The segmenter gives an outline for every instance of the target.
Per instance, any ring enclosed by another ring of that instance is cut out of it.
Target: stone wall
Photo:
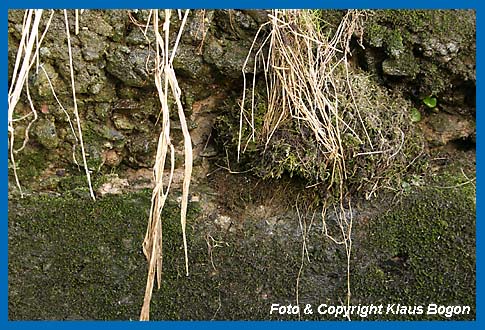
[[[89,167],[95,178],[114,172],[128,178],[132,186],[145,186],[150,179],[160,127],[157,123],[160,107],[151,72],[154,57],[152,32],[143,33],[150,12],[146,10],[86,10],[80,15],[78,36],[74,34],[74,11],[68,11],[71,34],[77,97]],[[451,141],[475,141],[475,11],[368,11],[363,36],[354,36],[353,63],[371,75],[377,84],[400,92],[413,103],[423,118],[421,126],[431,146],[445,145]],[[218,144],[224,144],[224,134],[219,134],[214,125],[216,118],[238,118],[238,102],[242,93],[242,67],[259,26],[268,20],[268,11],[238,10],[193,10],[190,15],[175,58],[174,66],[182,92],[182,99],[191,131],[196,169],[195,176],[207,173],[207,159],[216,155],[219,150],[213,143],[216,136]],[[40,69],[32,68],[29,78],[29,87],[39,118],[32,127],[28,147],[17,155],[20,179],[31,190],[57,190],[65,176],[82,174],[73,157],[73,147],[77,145],[67,115],[74,121],[64,17],[61,11],[56,11],[39,53]],[[9,72],[11,76],[22,27],[23,11],[9,11]],[[172,127],[173,142],[177,152],[176,182],[182,176],[183,150],[180,126],[174,112]],[[332,27],[338,24],[343,11],[321,11],[321,17]],[[16,139],[19,147],[31,116],[16,123]],[[17,118],[31,112],[24,94],[15,114]],[[175,40],[181,21],[175,13],[172,18],[171,40]],[[422,102],[427,97],[436,98],[437,106],[430,108]],[[50,82],[65,111],[59,106],[51,90]],[[74,150],[77,161],[81,161],[80,148]],[[49,15],[47,10],[44,14],[42,31]]]

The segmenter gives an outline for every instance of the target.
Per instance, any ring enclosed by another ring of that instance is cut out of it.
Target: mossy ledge
[[[41,319],[137,319],[146,281],[146,261],[141,250],[150,202],[150,191],[118,196],[107,196],[94,203],[86,198],[36,196],[9,201],[9,320]],[[164,210],[164,272],[160,290],[154,290],[151,312],[153,320],[260,319],[294,319],[298,316],[268,315],[272,303],[292,304],[296,302],[296,280],[301,263],[301,233],[295,210],[272,216],[259,217],[246,209],[257,206],[239,205],[242,223],[233,231],[223,230],[214,225],[211,219],[203,215],[199,203],[190,203],[188,235],[190,264],[190,277],[185,277],[178,205],[172,200]],[[386,214],[374,216],[367,205],[364,210],[356,208],[353,255],[351,266],[352,304],[380,304],[425,305],[432,303],[447,305],[470,305],[472,314],[456,316],[451,319],[475,319],[475,190],[473,184],[466,184],[456,175],[442,175],[424,186],[416,187]],[[309,263],[305,261],[299,287],[300,304],[340,304],[345,294],[345,249],[324,239],[318,217],[308,237]],[[434,315],[391,315],[377,316],[381,319],[447,319]],[[329,317],[315,314],[304,319],[324,319]]]

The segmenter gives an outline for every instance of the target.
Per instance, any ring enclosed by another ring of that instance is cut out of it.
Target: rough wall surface
[[[9,319],[137,319],[143,296],[147,264],[141,249],[150,203],[152,169],[160,127],[157,122],[160,106],[151,74],[153,33],[143,34],[149,11],[86,10],[80,17],[79,34],[74,35],[74,13],[69,10],[77,97],[88,159],[98,199],[93,203],[88,196],[84,172],[72,158],[82,159],[68,120],[74,120],[65,29],[62,12],[57,10],[38,57],[43,68],[30,70],[29,89],[39,117],[32,127],[28,146],[16,155],[20,179],[27,197],[20,200],[10,171],[9,181]],[[334,244],[323,236],[321,210],[307,188],[308,182],[297,175],[290,179],[282,168],[282,180],[264,180],[234,166],[233,155],[222,147],[233,146],[242,90],[242,67],[259,25],[267,21],[267,11],[197,10],[191,12],[174,62],[194,147],[194,174],[190,194],[188,234],[191,277],[185,278],[177,189],[171,195],[164,212],[164,272],[161,290],[154,290],[151,319],[298,319],[298,315],[269,315],[271,303],[296,304],[297,278],[300,303],[341,305],[346,295],[346,252],[344,246]],[[380,89],[390,89],[381,105],[384,109],[394,103],[413,108],[423,119],[417,124],[435,152],[424,175],[412,173],[388,195],[372,203],[355,199],[353,245],[351,264],[352,304],[380,303],[470,305],[473,313],[448,318],[442,315],[429,316],[397,314],[365,317],[361,319],[475,319],[475,155],[474,151],[475,113],[475,13],[471,11],[369,11],[361,45],[359,35],[353,36],[353,66],[366,72]],[[21,11],[9,11],[9,71],[11,75],[24,17]],[[176,149],[176,183],[181,181],[183,170],[182,133],[174,112],[171,131]],[[330,27],[336,27],[344,12],[323,10],[322,16]],[[16,122],[17,148],[21,143],[29,118]],[[18,120],[31,111],[24,94],[15,115]],[[175,39],[180,20],[173,15],[171,41]],[[329,227],[337,232],[335,214],[327,213]],[[330,319],[316,313],[303,319]],[[273,153],[263,158],[271,167]],[[65,110],[58,105],[49,83]],[[301,258],[304,243],[308,259]],[[397,93],[406,100],[391,99]]]
[[[71,33],[77,98],[90,170],[95,174],[106,174],[114,169],[121,174],[136,171],[142,176],[153,166],[159,129],[158,121],[160,107],[151,73],[153,65],[153,32],[143,33],[149,15],[149,11],[87,10],[80,16],[79,35]],[[360,36],[355,36],[354,56],[358,66],[371,73],[377,82],[403,93],[423,115],[423,130],[432,145],[442,145],[455,140],[474,138],[475,88],[475,11],[375,11],[368,14],[363,37],[363,48],[358,45]],[[259,26],[268,20],[266,11],[236,10],[196,10],[191,12],[175,58],[174,65],[182,92],[182,99],[191,131],[196,166],[202,163],[201,155],[208,157],[217,153],[211,143],[218,132],[213,130],[215,119],[238,118],[238,104],[242,91],[242,67]],[[29,80],[29,89],[39,116],[30,133],[31,139],[26,150],[18,155],[21,179],[26,181],[31,190],[56,189],[63,175],[80,174],[72,156],[75,139],[70,127],[67,114],[73,120],[67,45],[63,12],[56,12],[39,53],[40,69],[32,68]],[[9,72],[12,72],[21,31],[23,11],[9,11]],[[172,128],[177,154],[177,167],[183,163],[183,150],[180,127],[175,114]],[[338,23],[342,11],[323,11],[321,14],[331,26]],[[16,137],[20,144],[24,135],[29,118],[17,123]],[[176,14],[172,18],[171,40],[175,41],[180,21]],[[30,111],[27,100],[23,98],[15,116],[20,117]],[[429,96],[436,97],[438,105],[432,109],[425,106],[421,100]],[[75,27],[74,12],[68,11],[71,30]],[[50,84],[66,111],[62,110],[54,96]],[[74,151],[80,161],[79,146]]]

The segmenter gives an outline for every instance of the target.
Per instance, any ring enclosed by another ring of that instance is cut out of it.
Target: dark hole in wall
[[[409,256],[407,252],[399,252],[399,253],[384,261],[380,263],[380,267],[385,271],[391,273],[400,273],[405,270],[408,266],[407,262],[409,258]]]
[[[421,46],[419,45],[414,45],[412,50],[414,57],[418,58],[422,58],[424,57],[423,54],[423,50]]]
[[[463,88],[465,96],[465,104],[471,107],[476,107],[476,87],[474,82],[470,81],[466,82],[465,81]]]
[[[458,150],[463,151],[472,151],[476,149],[476,144],[475,140],[471,137],[466,137],[468,138],[461,138],[453,140],[449,142],[451,146]]]

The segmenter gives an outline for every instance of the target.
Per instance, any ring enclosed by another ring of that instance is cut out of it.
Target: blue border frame
[[[296,2],[286,0],[274,1],[263,0],[233,1],[211,1],[177,0],[177,8],[333,8],[340,9],[345,8],[376,9],[380,8],[405,9],[425,8],[430,9],[476,9],[477,24],[477,100],[477,109],[480,109],[484,101],[480,91],[482,86],[481,81],[478,77],[482,76],[482,66],[478,60],[482,54],[482,12],[480,0],[465,0],[461,1],[447,0],[430,0],[426,1],[412,0],[377,1],[367,0],[358,1],[350,0],[328,0],[324,1],[300,0]],[[7,265],[8,259],[8,202],[7,198],[8,194],[8,149],[6,141],[0,145],[0,157],[4,165],[0,169],[0,176],[3,180],[0,186],[0,192],[3,197],[1,201],[1,232],[3,238],[0,255],[2,267],[0,271],[2,279],[0,286],[1,297],[0,302],[0,327],[5,329],[36,328],[78,327],[83,328],[87,326],[93,328],[108,327],[119,328],[132,327],[158,327],[174,329],[185,329],[193,326],[202,327],[207,327],[213,330],[224,329],[229,325],[225,322],[198,321],[194,323],[185,321],[143,322],[131,322],[111,321],[107,322],[85,321],[42,321],[8,321],[8,269]],[[307,329],[346,327],[381,328],[385,327],[408,328],[438,328],[444,326],[454,329],[483,327],[482,307],[481,260],[477,257],[476,321],[472,322],[455,321],[407,322],[398,321],[392,322],[379,321],[373,322],[341,322],[327,321],[323,323],[319,322],[283,322],[261,321],[233,321],[229,326],[239,328],[247,327],[288,329],[296,327],[301,327]],[[4,31],[1,35],[1,45],[4,55],[7,56],[7,37],[8,24],[7,19],[8,9],[37,8],[140,8],[172,7],[173,2],[143,0],[135,2],[127,1],[72,0],[68,2],[45,0],[38,1],[26,0],[13,0],[9,3],[1,0],[1,21]],[[483,213],[481,203],[481,189],[483,178],[479,169],[483,161],[483,151],[482,143],[484,138],[481,133],[485,114],[477,110],[477,182],[478,186],[477,195],[477,218]],[[477,235],[477,256],[481,256],[481,241],[479,233],[483,233],[481,222],[477,221],[476,229]],[[7,125],[7,105],[0,115],[5,128]],[[1,65],[1,71],[3,78],[7,77],[7,65]],[[8,93],[8,79],[5,84],[4,95]],[[8,57],[6,57],[3,62],[8,63]]]
[[[247,0],[243,1],[239,0],[229,0],[225,1],[221,0],[202,0],[198,1],[192,0],[178,0],[176,8],[188,8],[201,9],[216,8],[220,9],[243,8],[280,8],[285,9],[304,8],[367,9],[387,8],[402,9],[422,8],[433,9],[455,9],[478,8],[481,0],[465,0],[461,1],[451,0],[428,0],[424,1],[414,0],[393,0],[392,2],[380,0],[325,0],[321,1],[309,0],[290,1],[286,0]],[[145,0],[134,2],[125,0],[115,1],[84,0],[86,1],[74,0],[69,2],[56,0],[16,0],[7,4],[3,2],[2,7],[14,9],[31,8],[59,8],[64,9],[91,8],[173,8],[174,1],[161,1]]]

